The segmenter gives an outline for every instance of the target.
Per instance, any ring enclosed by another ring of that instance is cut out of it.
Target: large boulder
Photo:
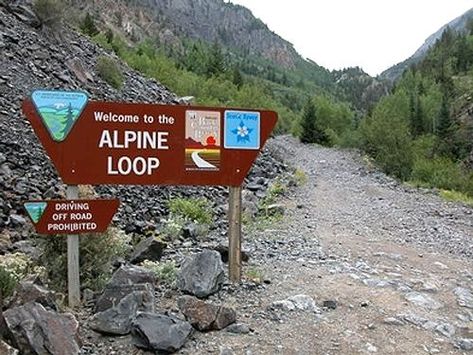
[[[102,333],[108,334],[125,335],[131,331],[131,323],[135,318],[138,311],[149,312],[154,312],[154,293],[152,288],[148,288],[143,291],[134,291],[123,297],[117,305],[102,312],[97,313],[90,318],[89,324],[92,329]]]
[[[236,312],[231,308],[207,303],[191,296],[183,296],[178,299],[178,307],[181,312],[191,324],[195,328],[200,331],[215,330],[219,330],[224,328],[236,321]]]
[[[224,281],[225,276],[222,262],[220,254],[216,251],[210,250],[205,250],[200,253],[196,254],[185,261],[178,274],[177,279],[177,287],[182,291],[196,296],[200,298],[204,298],[219,291]]]
[[[138,314],[132,325],[132,330],[131,332],[134,344],[140,348],[153,351],[157,351],[174,352],[180,349],[185,343],[192,332],[192,327],[189,323],[176,318],[163,315],[143,312]]]
[[[102,312],[110,308],[117,306],[123,298],[132,293],[141,292],[148,293],[154,295],[154,286],[148,282],[144,284],[126,285],[111,285],[107,286],[97,300],[94,311],[96,312]]]
[[[9,336],[22,354],[50,354],[54,355],[73,354],[78,354],[81,346],[78,331],[79,324],[72,314],[59,314],[53,311],[48,311],[40,303],[28,303],[24,305],[8,309],[3,313]]]
[[[9,305],[11,307],[15,307],[23,305],[27,303],[34,302],[42,304],[43,306],[51,309],[57,311],[58,309],[57,301],[61,298],[53,292],[40,285],[36,284],[32,281],[21,281],[17,286],[15,290],[14,295]]]
[[[134,264],[140,263],[145,260],[158,261],[160,260],[164,249],[166,248],[167,244],[153,236],[152,236],[140,242],[136,247],[134,251],[130,257],[130,262]]]

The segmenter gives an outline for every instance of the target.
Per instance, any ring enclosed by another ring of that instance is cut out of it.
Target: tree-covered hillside
[[[405,72],[394,88],[392,94],[382,99],[365,119],[361,123],[359,131],[361,135],[361,146],[370,153],[385,171],[405,180],[411,180],[421,184],[460,191],[473,197],[473,21],[470,22],[465,33],[456,33],[448,28],[422,61]]]

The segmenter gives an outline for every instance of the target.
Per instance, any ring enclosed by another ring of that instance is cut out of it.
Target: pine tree
[[[89,14],[91,13],[87,13],[83,21],[80,26],[81,31],[85,34],[91,36],[91,37],[96,35],[100,32],[99,31],[96,26],[93,17]]]
[[[445,94],[443,96],[441,106],[438,117],[438,124],[436,128],[436,133],[439,138],[443,140],[447,139],[448,136],[451,129],[452,123],[452,119],[451,119],[449,106],[448,99]]]
[[[74,117],[71,103],[69,103],[69,104],[66,116],[64,128],[61,133],[62,133],[62,139],[64,139],[70,131],[74,122]]]
[[[210,56],[207,68],[207,74],[210,76],[218,75],[224,73],[225,71],[224,54],[223,56],[222,50],[218,42],[215,42],[212,47],[211,50]]]
[[[233,76],[232,80],[233,84],[239,88],[244,84],[244,80],[242,75],[238,67],[235,66],[233,72]]]
[[[301,133],[300,139],[302,143],[317,143],[322,144],[326,142],[326,137],[324,133],[318,125],[316,114],[316,109],[314,103],[309,99],[305,107],[304,107],[301,125],[302,132]]]

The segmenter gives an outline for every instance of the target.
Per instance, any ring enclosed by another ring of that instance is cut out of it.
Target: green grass
[[[203,224],[209,224],[212,222],[213,216],[211,208],[211,205],[207,199],[203,198],[174,198],[169,201],[169,208],[171,215],[176,216],[180,216],[187,220]]]
[[[455,191],[449,190],[441,190],[440,192],[440,196],[446,200],[456,202],[460,202],[472,207],[473,207],[473,198],[463,193]]]
[[[244,275],[246,279],[253,282],[257,284],[259,284],[263,283],[264,278],[264,274],[262,270],[258,268],[254,267],[248,267],[246,271],[245,269]]]

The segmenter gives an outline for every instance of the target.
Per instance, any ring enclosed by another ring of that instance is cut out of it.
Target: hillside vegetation
[[[448,28],[423,59],[404,73],[388,94],[388,86],[364,73],[359,67],[330,72],[313,62],[298,57],[289,50],[286,57],[292,57],[290,66],[283,65],[264,55],[265,41],[261,44],[262,51],[260,56],[255,48],[235,47],[235,39],[222,27],[212,42],[208,40],[212,35],[194,28],[190,34],[182,25],[178,16],[172,17],[162,14],[170,9],[160,9],[157,4],[156,20],[161,27],[157,33],[138,31],[136,26],[131,34],[118,30],[123,21],[110,17],[97,28],[95,24],[102,17],[85,12],[80,25],[82,31],[104,47],[113,51],[133,68],[160,81],[180,96],[191,97],[193,103],[201,105],[273,109],[279,113],[279,121],[276,133],[291,132],[306,142],[360,148],[370,155],[384,171],[402,180],[411,181],[416,184],[457,191],[473,196],[472,174],[473,148],[471,111],[473,105],[471,95],[473,84],[473,42],[470,22],[465,32],[457,32]],[[232,24],[250,33],[256,31],[273,44],[280,43],[263,23],[244,12],[242,23]],[[161,34],[166,30],[171,31],[177,42],[167,43]],[[237,12],[242,10],[227,4],[222,11]],[[134,3],[134,11],[152,6]],[[139,23],[130,14],[127,23]],[[250,28],[245,27],[245,21],[251,24]],[[119,83],[113,82],[114,87],[120,87]],[[198,6],[191,11],[200,12]],[[196,39],[201,34],[205,39]]]
[[[473,197],[473,122],[472,118],[473,106],[472,94],[473,88],[473,22],[470,22],[465,33],[456,33],[448,28],[422,61],[405,72],[394,88],[392,94],[382,99],[361,123],[359,130],[360,144],[377,162],[385,171],[403,180],[411,180],[419,184],[460,191]]]

